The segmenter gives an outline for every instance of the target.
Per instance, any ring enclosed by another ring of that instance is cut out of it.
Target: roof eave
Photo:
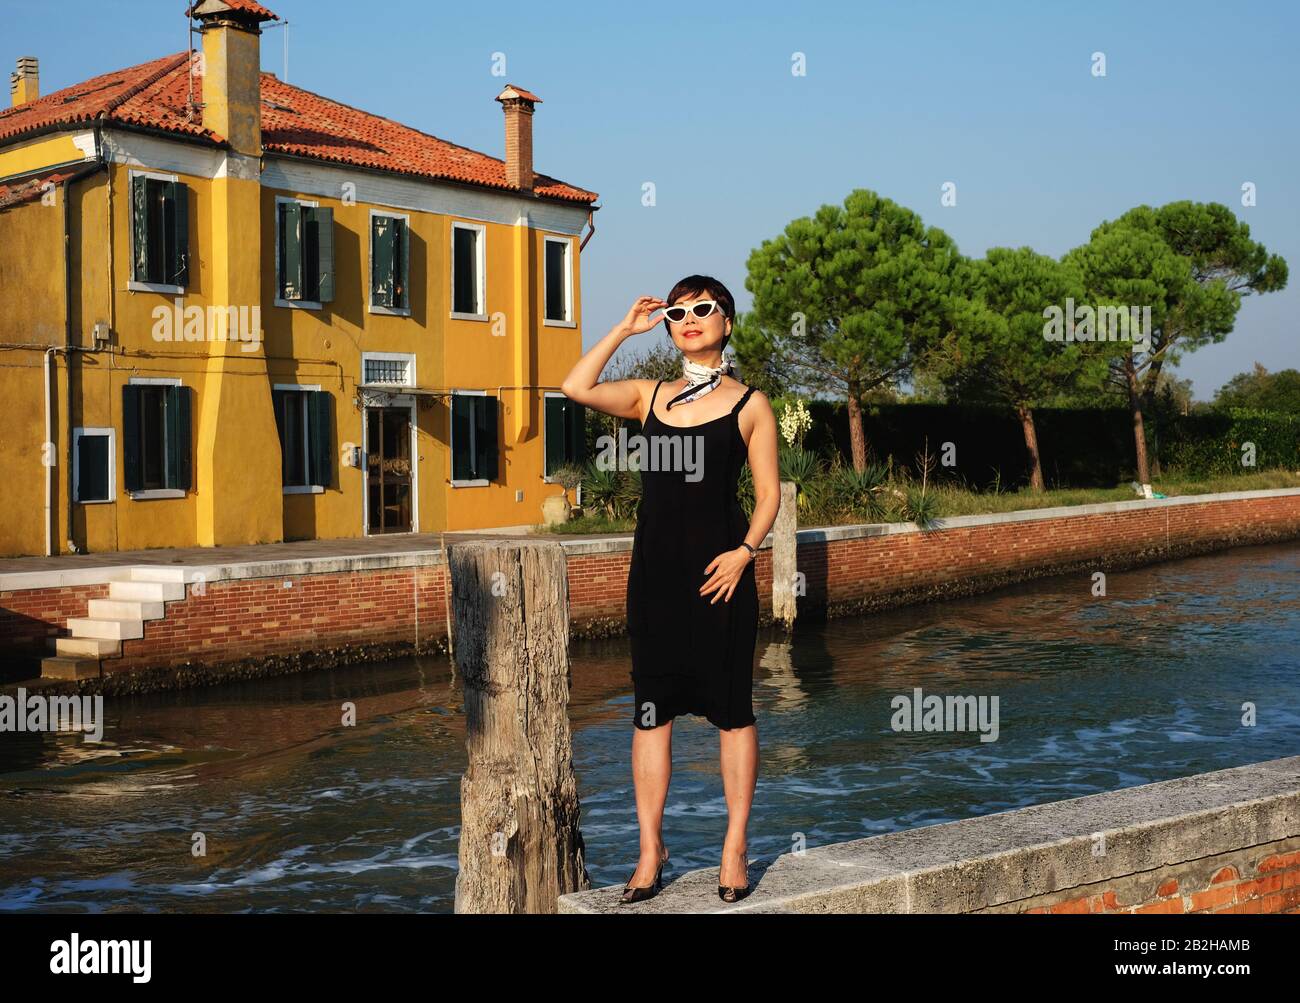
[[[264,150],[264,156],[284,158],[305,163],[334,167],[344,170],[353,170],[383,176],[404,178],[434,184],[444,184],[479,192],[485,191],[503,195],[511,195],[563,206],[599,209],[592,203],[577,199],[567,199],[555,196],[540,195],[535,192],[464,181],[459,179],[411,172],[399,171],[274,150]]]

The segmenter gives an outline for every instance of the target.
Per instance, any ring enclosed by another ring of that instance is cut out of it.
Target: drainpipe
[[[580,243],[579,250],[581,252],[595,232],[594,219],[594,215],[593,210],[589,209],[587,220],[587,224],[590,228],[587,234]]]
[[[51,368],[51,357],[60,348],[53,346],[45,350],[44,357],[44,401],[45,435],[42,451],[42,458],[46,468],[44,516],[46,556],[52,556],[52,492],[54,469],[51,455],[52,437]]]
[[[70,178],[63,181],[63,228],[65,265],[64,269],[65,291],[65,353],[68,387],[67,416],[67,446],[66,541],[68,549],[73,553],[79,552],[74,540],[73,479],[73,454],[74,446],[72,430],[72,367],[71,363],[73,343],[71,237]],[[47,407],[47,424],[49,419],[49,411]],[[51,431],[47,426],[47,437]],[[47,506],[49,501],[47,484]]]

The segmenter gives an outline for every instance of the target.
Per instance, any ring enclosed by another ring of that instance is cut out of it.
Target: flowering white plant
[[[806,408],[801,398],[795,398],[783,407],[779,423],[780,430],[787,443],[793,446],[798,445],[804,435],[811,427],[812,421],[810,412]]]

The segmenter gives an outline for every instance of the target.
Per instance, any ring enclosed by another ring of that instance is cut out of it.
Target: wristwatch
[[[742,541],[741,546],[745,547],[749,552],[751,556],[751,559],[756,559],[757,555],[757,550],[746,542],[746,541]]]

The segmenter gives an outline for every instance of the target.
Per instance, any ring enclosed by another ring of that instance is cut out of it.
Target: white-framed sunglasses
[[[664,308],[663,315],[665,319],[674,323],[679,323],[686,319],[688,311],[697,319],[704,319],[711,315],[715,309],[721,309],[718,303],[714,300],[702,300],[695,303],[689,308],[677,305]]]

